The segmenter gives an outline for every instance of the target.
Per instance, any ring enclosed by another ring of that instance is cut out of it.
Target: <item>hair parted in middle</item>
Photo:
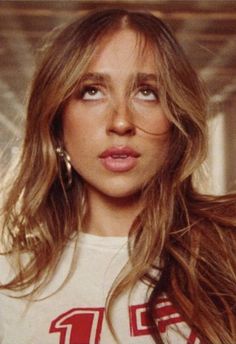
[[[60,33],[52,43],[48,42],[48,46],[35,77],[28,109],[29,114],[27,122],[26,137],[26,142],[34,142],[35,149],[30,152],[31,156],[27,161],[37,161],[40,169],[40,175],[43,171],[42,166],[47,166],[47,174],[41,177],[46,181],[45,187],[53,183],[58,172],[54,154],[54,149],[58,141],[63,143],[63,132],[61,122],[64,105],[73,93],[101,41],[116,31],[125,28],[133,29],[141,39],[141,43],[148,44],[152,48],[156,58],[160,100],[166,115],[173,124],[171,145],[168,162],[169,177],[176,183],[183,181],[196,169],[205,157],[206,146],[205,135],[205,99],[203,91],[199,84],[195,71],[190,66],[181,49],[165,26],[159,19],[145,13],[134,13],[123,10],[106,10],[101,14],[97,12],[77,20]]]
[[[197,76],[171,32],[161,20],[148,13],[127,11],[122,9],[107,10],[95,12],[78,19],[57,33],[47,44],[33,82],[31,95],[29,100],[25,139],[20,164],[21,168],[4,209],[11,209],[6,218],[5,224],[14,245],[20,250],[28,250],[32,252],[32,258],[30,264],[22,268],[20,274],[9,284],[9,288],[15,289],[19,288],[19,279],[25,287],[40,280],[44,284],[60,259],[62,250],[69,238],[82,230],[87,211],[86,191],[79,175],[73,170],[73,180],[69,189],[65,186],[65,174],[55,151],[59,144],[63,149],[63,128],[62,121],[64,107],[74,93],[101,43],[117,31],[128,28],[137,33],[137,37],[141,50],[150,47],[155,57],[160,101],[163,110],[171,124],[170,142],[167,157],[163,166],[143,189],[144,208],[133,224],[129,235],[133,239],[130,245],[130,264],[122,272],[117,280],[117,284],[108,297],[111,305],[121,293],[134,286],[137,281],[144,279],[155,287],[150,300],[150,311],[154,323],[154,310],[156,298],[162,290],[168,289],[171,298],[179,307],[181,312],[192,326],[192,311],[196,302],[204,310],[199,321],[194,324],[200,334],[213,340],[220,338],[220,331],[224,326],[219,321],[219,333],[213,328],[200,326],[204,319],[213,324],[213,313],[205,305],[204,296],[206,292],[199,282],[202,276],[201,264],[205,263],[215,279],[202,283],[216,288],[221,283],[227,283],[217,279],[218,273],[211,261],[207,262],[199,258],[200,253],[210,257],[210,249],[207,245],[206,237],[202,235],[203,229],[196,231],[192,230],[200,218],[215,216],[205,208],[200,209],[199,204],[209,198],[199,195],[192,183],[193,172],[200,166],[206,155],[206,99],[204,90]],[[213,247],[226,247],[217,229],[210,239]],[[160,281],[150,271],[153,266],[163,271]],[[223,261],[218,271],[228,270]],[[37,237],[37,244],[28,238]],[[161,264],[156,263],[159,256]],[[197,262],[200,266],[197,272]],[[209,303],[211,309],[215,308]]]

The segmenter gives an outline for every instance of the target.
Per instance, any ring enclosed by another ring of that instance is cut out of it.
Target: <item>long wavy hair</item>
[[[215,197],[201,194],[196,190],[193,181],[193,172],[197,170],[205,158],[207,149],[206,100],[205,92],[195,72],[192,68],[179,45],[166,25],[159,19],[148,13],[128,11],[123,9],[110,9],[87,14],[53,34],[53,39],[48,41],[33,81],[29,100],[24,143],[19,165],[19,172],[12,185],[2,211],[4,221],[2,229],[2,241],[8,254],[13,252],[17,256],[18,274],[8,283],[0,288],[7,288],[14,291],[25,290],[30,286],[34,286],[32,293],[35,293],[49,281],[65,247],[69,239],[77,235],[83,226],[87,211],[86,195],[81,178],[73,170],[73,181],[70,188],[66,187],[66,174],[55,152],[55,148],[63,139],[62,117],[64,106],[74,91],[94,55],[94,50],[105,36],[126,27],[133,30],[152,47],[155,56],[160,86],[160,102],[172,125],[168,157],[161,171],[153,177],[143,191],[145,206],[134,222],[129,234],[129,263],[121,272],[107,298],[107,316],[110,327],[115,337],[115,330],[112,325],[111,309],[120,294],[133,288],[140,279],[150,286],[151,293],[148,302],[148,314],[152,335],[156,343],[162,343],[155,319],[155,308],[158,297],[165,292],[188,324],[196,331],[204,343],[221,343],[234,344],[236,340],[236,196]],[[28,252],[31,260],[26,264],[22,264],[20,257],[22,252]]]

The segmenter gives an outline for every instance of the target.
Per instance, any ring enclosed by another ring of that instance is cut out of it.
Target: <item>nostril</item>
[[[107,131],[111,133],[115,133],[119,135],[133,135],[135,132],[135,126],[132,120],[132,115],[126,108],[126,107],[121,108],[123,109],[119,108],[118,110],[113,111],[107,122]]]
[[[119,135],[133,135],[135,132],[135,127],[133,123],[126,121],[114,121],[111,126],[108,127],[108,131],[112,133],[115,133]]]

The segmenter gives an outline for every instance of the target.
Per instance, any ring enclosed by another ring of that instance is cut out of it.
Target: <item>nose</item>
[[[125,101],[121,101],[120,104],[116,104],[111,110],[108,121],[107,122],[107,133],[110,134],[116,134],[122,136],[127,135],[132,137],[135,133],[135,126],[133,122],[132,114],[130,110]]]

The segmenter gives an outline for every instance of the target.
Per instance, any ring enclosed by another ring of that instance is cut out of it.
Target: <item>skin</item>
[[[90,213],[88,219],[86,231],[93,234],[114,236],[127,235],[133,221],[142,208],[140,193],[143,186],[161,168],[167,152],[170,125],[162,109],[158,98],[157,77],[155,62],[151,48],[145,50],[140,59],[140,46],[135,32],[129,29],[123,29],[110,35],[100,43],[78,89],[68,102],[65,108],[63,119],[65,148],[70,156],[74,168],[83,179],[87,189]],[[121,172],[111,171],[104,167],[99,156],[107,149],[114,147],[128,147],[139,153],[134,167],[127,171]]]

